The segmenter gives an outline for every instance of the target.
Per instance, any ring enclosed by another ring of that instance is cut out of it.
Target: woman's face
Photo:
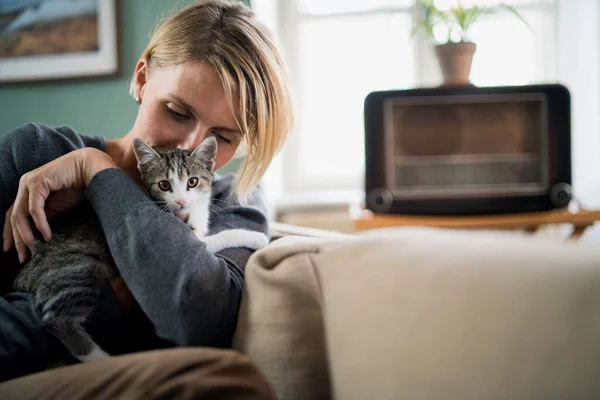
[[[145,60],[140,60],[136,68],[136,94],[141,102],[133,131],[134,135],[153,147],[178,148],[193,150],[208,136],[215,136],[218,142],[215,170],[221,167],[230,161],[239,145],[242,137],[233,114],[228,105],[224,89],[218,76],[214,70],[198,60],[165,68],[158,68],[148,72],[148,65]]]

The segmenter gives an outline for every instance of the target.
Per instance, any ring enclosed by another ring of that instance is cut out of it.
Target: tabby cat
[[[14,290],[34,293],[36,304],[43,326],[61,341],[73,356],[81,361],[88,361],[109,357],[85,330],[83,325],[94,309],[102,290],[110,279],[118,274],[99,221],[88,203],[84,203],[71,212],[52,221],[53,237],[50,242],[37,241],[32,250],[32,257],[19,273],[14,282]],[[206,243],[207,249],[213,253],[229,247],[247,247],[255,250],[267,245],[267,236],[259,232],[237,229],[223,231],[215,235],[207,236],[211,191],[217,146],[216,138],[210,137],[204,141],[193,151],[174,149],[162,151],[152,148],[139,139],[134,139],[134,150],[142,180],[150,195],[165,211],[173,213],[179,219],[188,224],[198,238]]]

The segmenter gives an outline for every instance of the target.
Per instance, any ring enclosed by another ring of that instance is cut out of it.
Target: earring
[[[137,96],[135,97],[135,101],[137,104],[141,104],[141,101],[139,96]]]

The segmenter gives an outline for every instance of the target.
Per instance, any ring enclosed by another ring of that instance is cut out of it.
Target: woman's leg
[[[34,399],[38,400],[51,399],[126,399],[130,400],[141,399],[275,399],[274,394],[265,379],[244,355],[234,351],[208,348],[179,348],[175,349],[151,351],[116,357],[109,359],[64,367],[8,381],[0,385],[0,399]]]
[[[35,309],[33,295],[26,293],[11,293],[0,298],[0,382],[27,374],[38,372],[61,361],[67,361],[71,358],[60,342],[42,327]]]

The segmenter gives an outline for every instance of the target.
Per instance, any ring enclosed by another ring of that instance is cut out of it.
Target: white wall
[[[571,93],[572,105],[572,150],[573,180],[575,195],[581,202],[584,207],[600,207],[600,0],[558,0],[558,73],[559,81],[568,87]]]

